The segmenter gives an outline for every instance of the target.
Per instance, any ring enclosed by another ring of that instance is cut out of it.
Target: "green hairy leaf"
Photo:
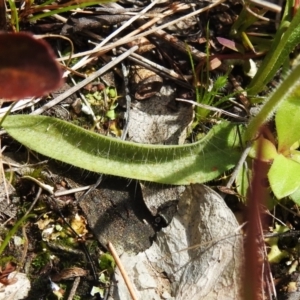
[[[277,133],[278,137],[278,152],[284,152],[288,150],[292,147],[295,142],[300,141],[300,132],[299,127],[300,129],[299,106],[299,95],[291,95],[288,99],[281,104],[277,112],[275,117]]]
[[[16,140],[33,150],[57,160],[91,171],[136,179],[169,184],[185,184],[206,182],[215,178],[235,165],[239,158],[240,154],[235,126],[227,122],[214,126],[203,139],[195,143],[176,146],[152,145],[138,144],[103,136],[86,130],[61,120],[43,116],[16,115],[7,117],[3,123],[4,129]]]
[[[299,80],[300,68],[300,64],[297,64],[291,71],[276,89],[273,91],[264,104],[257,115],[251,119],[244,134],[245,141],[249,141],[254,140],[259,132],[261,126],[270,120],[276,110],[281,106],[284,101],[289,101],[289,98],[294,98],[297,94],[297,90],[299,90],[300,84]],[[283,128],[280,128],[280,137],[282,140],[282,130],[286,130]],[[281,127],[281,120],[276,120],[280,127]],[[295,117],[293,111],[292,121],[295,122]],[[289,124],[289,120],[287,119],[287,123]],[[290,106],[295,105],[291,103]],[[278,118],[281,119],[282,115]],[[297,140],[295,138],[295,143]],[[289,115],[286,116],[289,118]]]
[[[268,178],[270,183],[271,188],[277,199],[281,199],[295,192],[299,188],[300,176],[300,164],[280,154],[275,158],[273,163],[268,174]]]

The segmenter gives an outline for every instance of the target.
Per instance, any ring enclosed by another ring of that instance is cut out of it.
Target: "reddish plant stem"
[[[263,291],[262,265],[263,263],[262,255],[260,239],[262,233],[261,226],[261,222],[260,207],[264,204],[269,192],[267,185],[267,174],[270,167],[269,165],[261,160],[262,148],[261,143],[258,147],[258,159],[253,160],[253,165],[252,169],[253,173],[251,184],[248,194],[247,205],[247,218],[248,222],[245,252],[245,300],[255,300],[262,299]],[[266,128],[260,129],[260,135],[264,132]]]

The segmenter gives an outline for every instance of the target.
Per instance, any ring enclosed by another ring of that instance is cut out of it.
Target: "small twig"
[[[243,121],[247,121],[248,119],[226,111],[222,109],[221,109],[211,106],[204,104],[198,103],[194,101],[185,99],[177,98],[174,100],[179,101],[189,103],[193,105],[207,109],[213,111],[227,115],[234,118],[239,119]]]
[[[134,41],[139,38],[146,36],[154,31],[149,30],[143,33],[140,33],[144,30],[150,27],[156,23],[156,22],[161,20],[162,18],[170,15],[178,11],[179,11],[183,4],[181,4],[177,6],[177,7],[170,10],[165,11],[162,16],[161,13],[159,16],[155,17],[151,20],[137,29],[131,32],[119,40],[110,44],[106,45],[105,47],[103,42],[102,42],[93,49],[88,51],[83,52],[73,55],[73,58],[80,57],[87,55],[91,55],[94,54],[98,56],[111,50],[112,49],[117,47]],[[88,58],[84,57],[86,63],[93,59],[94,58]],[[81,64],[79,64],[81,60],[78,64],[74,65],[73,68],[79,68]],[[65,56],[64,58],[58,60],[58,61],[63,60],[65,60]],[[110,36],[105,40],[105,41],[109,40]],[[138,34],[138,36],[134,35]],[[163,27],[164,28],[168,26]]]
[[[249,2],[254,5],[259,6],[270,11],[280,14],[282,10],[282,7],[279,5],[272,3],[270,2],[272,1],[256,0],[250,0]]]
[[[81,99],[85,106],[86,110],[86,114],[87,114],[92,117],[94,124],[96,121],[96,117],[92,108],[90,104],[86,99],[84,95],[79,91],[78,93],[79,93]],[[70,75],[69,77],[71,80],[74,86],[78,85],[77,84],[73,77]],[[67,69],[70,69],[71,74],[73,72],[77,73],[77,71],[75,71],[70,68]],[[60,57],[61,57],[61,53],[62,52],[58,51]],[[83,74],[82,74],[84,78],[86,78],[88,77]],[[82,107],[82,112],[84,108],[85,107]],[[65,65],[64,61],[63,64]],[[65,67],[67,67],[66,65]]]
[[[168,77],[168,78],[176,81],[176,83],[182,86],[187,88],[191,88],[191,86],[188,82],[184,81],[183,82],[184,78],[173,70],[167,68],[151,61],[147,59],[142,56],[135,53],[133,53],[127,58],[132,61],[136,64],[140,65],[158,74],[161,74],[162,77]],[[119,48],[123,51],[126,51],[126,49],[122,47]]]
[[[71,48],[69,58],[66,64],[64,64],[68,67],[72,59],[72,55],[74,54],[74,45],[71,39],[65,36],[56,34],[45,34],[41,35],[35,35],[33,36],[37,39],[54,38],[58,38],[63,39],[69,42]]]
[[[184,53],[188,52],[187,51],[187,48],[186,43],[182,41],[173,35],[169,34],[163,30],[162,29],[158,29],[152,34],[154,35],[158,38],[163,40],[169,42],[171,46]],[[190,53],[195,60],[200,60],[204,59],[207,55],[207,54],[198,50],[190,45],[189,44],[189,49]]]
[[[95,47],[94,50],[100,50],[106,43],[131,24],[137,19],[144,14],[156,4],[157,0],[155,0],[143,10],[135,16],[126,22],[119,28],[111,34]],[[74,65],[72,69],[76,69],[81,67],[88,61],[89,57],[90,56],[85,56],[78,62]]]
[[[42,113],[60,102],[80,89],[113,67],[122,61],[132,53],[138,49],[138,46],[135,46],[130,49],[109,63],[105,65],[105,66],[94,73],[87,78],[83,80],[75,86],[72,87],[67,91],[63,93],[42,107],[38,109],[31,113],[31,115],[38,115]]]
[[[31,211],[35,205],[39,198],[41,194],[42,190],[42,189],[43,188],[39,187],[37,194],[29,209],[27,211],[23,217],[23,218],[27,216]]]
[[[279,202],[278,200],[276,204],[280,206],[287,211],[297,217],[299,217],[300,216],[299,213],[297,213],[292,210],[288,208],[282,204],[281,204],[280,200]]]
[[[89,186],[80,187],[67,190],[62,191],[58,191],[54,193],[54,197],[58,197],[67,195],[75,193],[80,192],[87,190],[91,187],[91,185],[87,185]]]
[[[125,126],[124,126],[121,138],[123,140],[125,140],[126,136],[128,131],[130,118],[131,100],[129,88],[128,86],[129,82],[128,78],[129,72],[128,67],[127,69],[123,62],[121,65],[122,67],[123,78],[124,82],[124,86],[126,103],[126,109]]]
[[[72,74],[76,75],[82,78],[86,78],[88,77],[84,74],[72,69],[73,68],[68,67],[65,65],[60,63],[60,66],[64,69],[68,71]]]
[[[37,103],[42,99],[40,98],[35,99],[31,98],[33,99],[25,99],[17,101],[15,106],[10,111],[10,112],[14,112],[20,110],[24,110],[22,109],[28,108],[35,105]],[[0,109],[0,116],[1,116],[7,112],[10,108],[10,106],[6,107],[4,107]],[[1,131],[2,134],[5,132]]]
[[[247,95],[246,91],[242,88],[236,79],[232,74],[228,74],[230,75],[228,77],[232,84],[233,84],[234,90],[238,92],[238,97],[242,104],[244,105],[243,108],[248,113],[249,108],[251,105],[250,101],[249,100],[246,95]]]
[[[265,238],[269,238],[282,237],[295,237],[300,235],[300,231],[298,230],[292,230],[288,231],[282,232],[277,232],[273,233],[275,232],[266,233],[262,236]],[[286,226],[286,224],[283,224],[283,226]]]
[[[253,144],[249,142],[246,146],[246,147],[243,152],[240,158],[240,159],[236,165],[231,175],[231,177],[226,185],[227,188],[231,188],[231,187],[237,176],[239,171],[246,159],[250,151],[252,145]]]
[[[80,282],[80,278],[79,276],[75,278],[72,288],[70,292],[67,300],[72,300],[74,297],[77,290],[78,286]]]
[[[103,177],[103,174],[100,174],[95,184],[91,185],[86,192],[82,194],[76,202],[78,204],[88,195],[98,187],[102,181]]]
[[[53,18],[55,18],[59,21],[65,23],[67,22],[67,19],[62,16],[58,14],[54,14],[50,16]],[[50,10],[46,9],[44,10],[42,11],[44,12],[50,12]]]
[[[137,296],[135,292],[131,282],[129,278],[117,253],[114,247],[111,242],[108,242],[107,246],[113,257],[120,271],[126,285],[131,296],[133,300],[138,300]]]
[[[175,24],[179,22],[192,17],[199,14],[209,10],[214,7],[224,2],[226,0],[217,0],[217,1],[203,8],[202,8],[184,16],[174,20],[166,23],[157,27],[155,27],[135,36],[128,37],[128,35],[122,38],[116,42],[103,47],[100,48],[102,49],[94,48],[93,50],[87,51],[80,53],[76,54],[71,58],[80,57],[86,55],[90,55],[94,53],[98,56],[105,52],[122,45],[136,40],[156,32],[157,30],[162,29]],[[151,25],[148,21],[147,26],[151,26],[158,21],[155,17],[152,21],[151,19]],[[170,10],[164,13],[165,17],[169,15],[174,13],[174,10]],[[59,61],[68,59],[68,57],[64,57],[60,59],[57,60]],[[147,24],[143,25],[144,26]]]
[[[200,244],[196,244],[177,251],[172,252],[168,255],[170,255],[186,251],[195,249],[200,247],[207,246],[211,247],[216,244],[222,241],[227,240],[230,238],[235,238],[240,235],[243,235],[243,233],[241,233],[242,228],[247,224],[245,223],[242,224],[236,228],[234,233],[218,238],[214,240],[208,241]]]
[[[287,226],[286,225],[283,221],[278,218],[268,210],[266,210],[268,209],[264,210],[264,213],[272,217],[273,219],[273,223],[274,221],[275,220],[283,226]],[[264,236],[266,237],[265,234]]]
[[[46,191],[51,194],[55,193],[54,192],[54,188],[51,186],[42,182],[37,179],[33,177],[28,175],[24,175],[23,177],[22,175],[22,179],[26,179],[32,181],[38,185],[38,186]]]

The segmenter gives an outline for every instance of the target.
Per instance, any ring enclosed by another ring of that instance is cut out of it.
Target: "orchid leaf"
[[[299,115],[300,111],[299,102],[299,96],[292,95],[282,103],[278,109],[276,115],[275,119],[278,138],[278,152],[283,153],[286,151],[290,150],[292,146],[295,142],[300,141],[300,120]]]
[[[277,199],[280,199],[290,195],[298,189],[300,185],[300,164],[291,159],[288,158],[281,154],[279,154],[274,160],[272,165],[268,174],[268,178],[270,183],[271,188]]]
[[[298,187],[295,192],[293,192],[290,196],[291,199],[298,205],[300,205],[300,187]]]
[[[86,130],[61,120],[44,116],[16,115],[7,117],[3,123],[4,129],[16,140],[31,149],[49,157],[90,171],[155,182],[173,184],[185,184],[205,182],[213,179],[234,166],[239,159],[240,153],[236,136],[236,127],[227,122],[214,126],[203,139],[195,143],[177,146],[153,145],[138,144],[100,135]]]
[[[263,138],[265,137],[260,136],[257,140],[254,141],[251,149],[249,155],[250,157],[259,159],[266,162],[272,161],[278,154],[275,146],[270,140]]]

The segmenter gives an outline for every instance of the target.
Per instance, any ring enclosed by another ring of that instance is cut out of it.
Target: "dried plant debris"
[[[61,34],[67,35],[78,32],[81,32],[85,30],[95,30],[100,29],[104,26],[112,26],[118,24],[131,18],[131,16],[113,14],[115,15],[101,15],[95,16],[89,15],[88,17],[84,16],[80,16],[80,14],[77,14],[76,17],[70,17],[67,22],[63,27],[61,31]]]
[[[142,100],[147,99],[156,94],[159,93],[163,84],[163,80],[161,76],[158,75],[154,72],[142,67],[136,65],[131,67],[132,71],[132,75],[131,79],[132,83],[132,88],[134,92],[134,98],[138,100]]]
[[[57,282],[61,281],[62,280],[71,279],[75,277],[80,277],[87,276],[88,272],[85,270],[81,268],[75,267],[71,267],[73,268],[68,268],[64,269],[58,273],[51,276],[51,280]]]

